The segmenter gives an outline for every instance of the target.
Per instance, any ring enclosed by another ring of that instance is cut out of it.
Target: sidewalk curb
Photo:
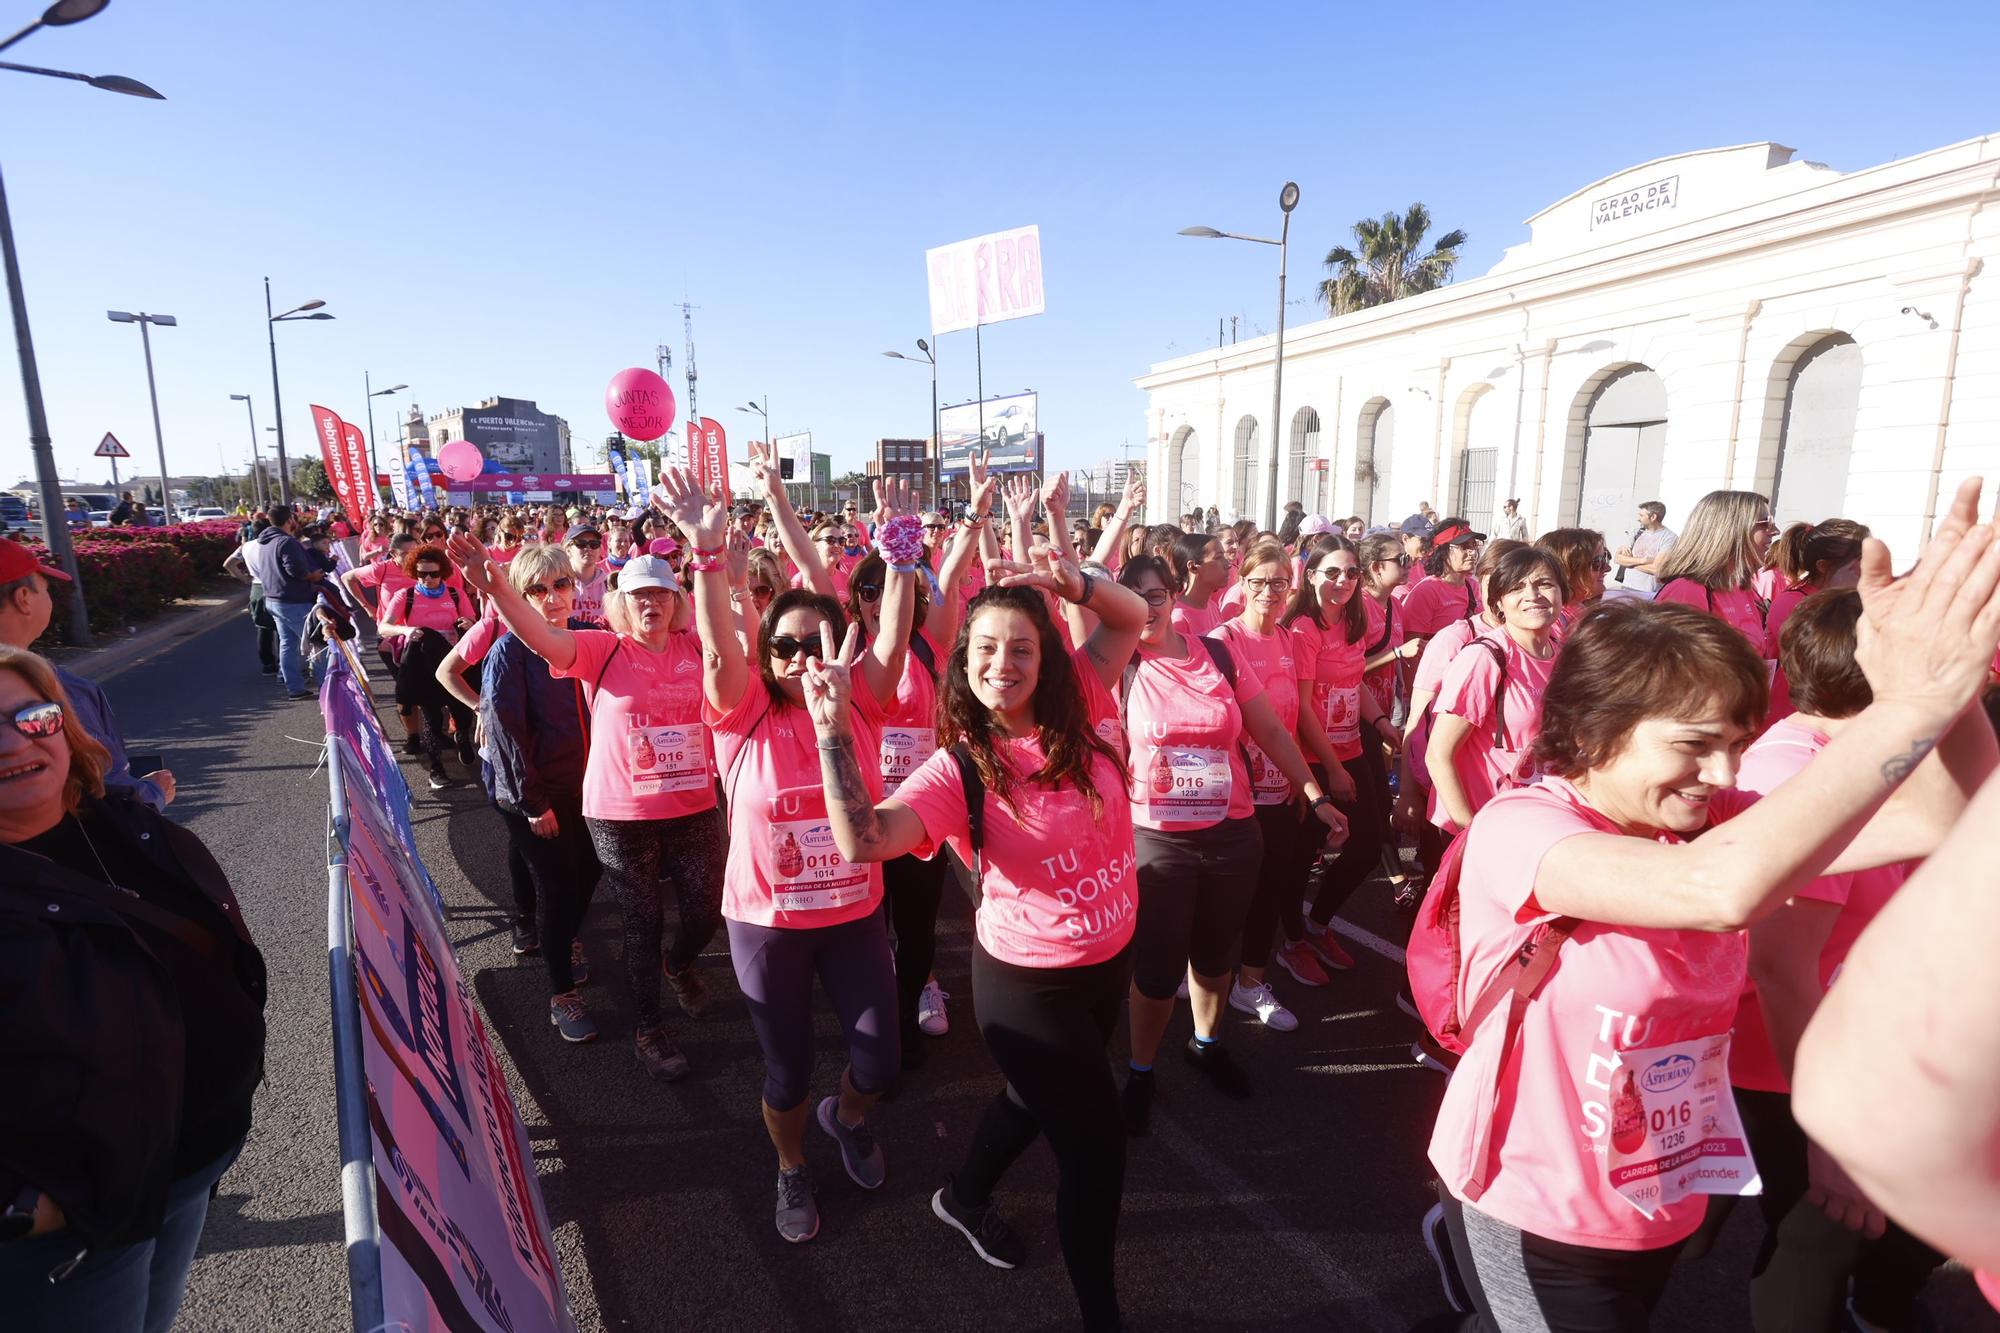
[[[101,683],[145,663],[189,638],[199,635],[235,616],[245,614],[248,602],[248,588],[228,592],[220,602],[213,605],[170,612],[138,633],[84,653],[63,657],[62,665]]]

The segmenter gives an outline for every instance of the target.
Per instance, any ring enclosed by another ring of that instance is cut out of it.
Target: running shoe
[[[814,1239],[819,1229],[820,1221],[812,1184],[806,1165],[780,1170],[777,1180],[777,1199],[774,1219],[777,1232],[786,1242],[803,1243]]]
[[[434,791],[444,790],[450,785],[448,777],[441,768],[433,767],[429,773],[428,782],[429,788]]]
[[[958,1202],[949,1179],[947,1185],[934,1193],[930,1204],[934,1215],[964,1235],[978,1256],[985,1262],[998,1268],[1014,1269],[1026,1260],[1025,1246],[1002,1217],[991,1200],[977,1207],[969,1207]]]
[[[1219,1042],[1203,1043],[1191,1036],[1184,1050],[1186,1062],[1205,1077],[1217,1091],[1226,1097],[1239,1100],[1248,1098],[1252,1093],[1246,1076],[1225,1047]]]
[[[822,1100],[817,1109],[817,1119],[822,1129],[838,1143],[843,1166],[851,1180],[864,1189],[873,1190],[881,1186],[885,1178],[885,1163],[883,1154],[865,1118],[860,1125],[849,1126],[838,1118],[839,1096],[828,1096]]]
[[[1264,1026],[1274,1031],[1289,1032],[1296,1030],[1299,1020],[1279,1002],[1272,989],[1266,982],[1247,987],[1239,980],[1232,985],[1229,1001],[1231,1008],[1255,1015]]]
[[[511,951],[518,956],[540,953],[541,946],[537,930],[531,921],[520,920],[515,922],[511,929]]]
[[[669,1037],[663,1026],[640,1028],[635,1035],[635,1054],[647,1073],[657,1081],[674,1082],[687,1076],[691,1067],[687,1058]]]
[[[309,690],[301,690],[288,692],[288,699],[297,701],[310,699],[314,697],[313,693]]]
[[[477,770],[479,766],[479,755],[476,748],[468,742],[462,740],[457,748],[458,759],[463,766],[470,770]]]
[[[663,974],[685,1013],[694,1018],[703,1017],[710,1007],[710,993],[705,983],[692,965],[677,974],[663,960],[662,967]]]
[[[595,1040],[600,1033],[575,991],[571,991],[552,997],[550,1004],[550,1020],[565,1041],[576,1043],[587,1043]]]
[[[1447,1075],[1453,1072],[1460,1057],[1442,1046],[1425,1029],[1411,1046],[1411,1055],[1414,1063],[1431,1071]]]
[[[1446,1300],[1454,1312],[1462,1314],[1474,1313],[1476,1307],[1455,1258],[1442,1203],[1433,1204],[1423,1219],[1421,1229],[1426,1249],[1435,1265]]]
[[[573,939],[570,952],[573,986],[580,987],[588,983],[590,972],[589,965],[580,939]]]
[[[1315,930],[1310,924],[1304,941],[1325,968],[1341,971],[1351,970],[1355,965],[1354,959],[1342,948],[1331,929],[1323,927]]]
[[[1150,1131],[1150,1112],[1155,1090],[1155,1080],[1153,1070],[1128,1070],[1126,1082],[1120,1093],[1120,1115],[1127,1137],[1145,1137]]]
[[[1298,983],[1309,988],[1320,988],[1330,984],[1330,978],[1307,943],[1303,939],[1285,942],[1275,950],[1274,957],[1279,966]]]
[[[950,998],[933,976],[924,985],[918,998],[917,1009],[917,1023],[924,1035],[931,1037],[941,1037],[947,1035],[950,1029],[949,1018],[945,1002]]]

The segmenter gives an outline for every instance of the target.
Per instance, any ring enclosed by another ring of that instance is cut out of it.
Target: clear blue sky
[[[733,406],[768,393],[778,431],[811,430],[839,471],[859,465],[874,437],[928,434],[927,371],[879,355],[928,334],[923,250],[993,229],[1040,224],[1049,314],[985,331],[986,392],[1039,389],[1052,463],[1081,466],[1143,444],[1143,398],[1129,382],[1152,362],[1211,344],[1218,316],[1241,314],[1246,337],[1272,322],[1272,253],[1261,247],[1176,237],[1189,223],[1268,233],[1282,181],[1298,180],[1291,321],[1308,320],[1321,257],[1357,217],[1425,200],[1440,227],[1470,230],[1462,277],[1484,272],[1538,209],[1604,174],[1671,152],[1769,138],[1848,170],[2000,129],[1990,72],[2000,13],[1992,3],[1678,6],[1474,5],[1369,11],[1337,5],[546,4],[504,0],[289,4],[120,0],[87,24],[35,34],[5,58],[150,82],[171,100],[146,101],[0,72],[1,149],[61,471],[91,481],[105,475],[88,453],[107,429],[154,466],[137,329],[105,321],[106,309],[167,311],[182,321],[154,338],[170,469],[183,474],[248,462],[247,426],[230,392],[254,393],[261,427],[272,419],[260,278],[271,275],[279,308],[322,297],[338,320],[279,329],[288,442],[310,449],[309,400],[363,421],[363,369],[381,386],[405,380],[427,413],[501,394],[537,400],[592,444],[608,430],[601,397],[609,374],[672,344],[681,394],[682,296],[695,302],[701,408],[729,429],[734,455],[759,424]],[[30,471],[18,376],[10,360],[0,375],[0,486]],[[972,334],[942,338],[944,400],[974,396]]]

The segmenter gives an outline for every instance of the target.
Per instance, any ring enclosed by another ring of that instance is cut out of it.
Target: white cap
[[[631,559],[618,571],[617,586],[619,591],[628,593],[650,588],[665,589],[680,593],[681,586],[667,561],[657,556],[641,555]]]

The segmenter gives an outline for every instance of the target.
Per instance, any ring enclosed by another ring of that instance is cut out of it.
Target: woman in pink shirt
[[[1008,1081],[984,1111],[959,1172],[931,1197],[934,1214],[964,1235],[983,1261],[1007,1269],[1024,1262],[1026,1251],[991,1199],[1001,1176],[1044,1133],[1057,1159],[1056,1221],[1063,1256],[1088,1330],[1120,1327],[1113,1262],[1127,1148],[1105,1053],[1125,996],[1137,900],[1133,836],[1122,755],[1099,734],[1118,714],[1110,692],[1135,650],[1147,607],[1136,594],[1063,558],[1047,574],[996,563],[1000,583],[975,597],[941,682],[940,749],[887,800],[876,799],[870,748],[851,725],[853,648],[812,666],[808,698],[819,738],[822,779],[835,840],[843,856],[879,862],[910,853],[932,856],[947,842],[975,872],[981,889],[972,962],[975,1012],[989,1051]],[[1080,651],[1067,653],[1045,602],[1049,592],[1089,610],[1099,622]]]
[[[1568,595],[1558,614],[1556,630],[1558,640],[1581,619],[1591,605],[1604,595],[1605,575],[1614,567],[1604,536],[1596,530],[1581,528],[1563,528],[1544,533],[1532,544],[1554,556],[1561,567]]]
[[[389,515],[377,512],[371,519],[366,530],[360,537],[358,547],[363,565],[381,557],[387,550],[393,525]]]
[[[1698,501],[1676,543],[1656,561],[1656,577],[1660,586],[1653,600],[1691,605],[1737,628],[1760,654],[1765,650],[1768,599],[1757,592],[1756,583],[1777,528],[1771,519],[1769,499],[1759,493],[1715,490]]]
[[[457,756],[470,775],[477,776],[477,754],[473,740],[475,723],[472,711],[447,692],[435,675],[453,646],[478,616],[470,598],[446,582],[452,567],[443,548],[434,544],[412,547],[403,558],[403,573],[409,581],[399,591],[382,595],[377,622],[384,649],[395,660],[396,702],[406,715],[420,713],[422,720],[422,746],[429,763],[430,789],[441,790],[449,784],[443,765],[446,712],[450,713],[457,740]]]
[[[1770,600],[1765,619],[1764,658],[1778,664],[1781,635],[1788,617],[1804,599],[1825,588],[1852,588],[1858,576],[1862,544],[1871,535],[1868,527],[1848,519],[1834,518],[1813,526],[1796,522],[1774,541],[1767,553],[1767,568],[1777,571],[1780,585]],[[1792,711],[1791,692],[1782,666],[1774,674],[1767,725],[1780,721]]]
[[[1564,571],[1554,555],[1539,547],[1521,547],[1502,557],[1487,581],[1500,629],[1476,636],[1452,660],[1441,681],[1426,752],[1426,767],[1434,789],[1427,818],[1447,834],[1461,831],[1493,796],[1526,780],[1522,762],[1538,730],[1541,698],[1553,670],[1558,648],[1553,632],[1568,597]]]
[[[1486,535],[1474,532],[1464,518],[1447,518],[1432,532],[1430,552],[1422,558],[1427,577],[1403,598],[1401,609],[1406,639],[1425,641],[1449,624],[1476,617],[1480,609],[1480,589],[1473,573]]]
[[[1120,1106],[1129,1134],[1146,1133],[1155,1086],[1153,1067],[1182,978],[1188,981],[1195,1031],[1183,1052],[1187,1063],[1227,1097],[1248,1097],[1248,1080],[1219,1041],[1221,1016],[1230,996],[1245,921],[1262,866],[1263,847],[1245,741],[1252,738],[1290,789],[1301,790],[1323,826],[1344,837],[1345,823],[1313,775],[1269,699],[1254,662],[1239,662],[1213,639],[1184,635],[1171,622],[1172,594],[1168,573],[1155,558],[1142,557],[1127,564],[1118,581],[1144,599],[1148,612],[1137,656],[1122,674],[1120,722],[1126,742],[1140,894],[1130,1003],[1132,1052]]]
[[[1172,626],[1177,632],[1198,637],[1218,627],[1224,618],[1216,602],[1231,575],[1232,569],[1220,539],[1198,534],[1181,534],[1173,543],[1171,560],[1175,592],[1172,608]]]
[[[1373,693],[1378,712],[1393,718],[1407,698],[1406,679],[1408,664],[1421,655],[1422,640],[1407,640],[1403,609],[1394,594],[1404,585],[1413,559],[1404,551],[1402,539],[1393,534],[1379,534],[1363,539],[1358,548],[1362,572],[1363,606],[1367,616],[1365,686]]]
[[[470,582],[494,600],[508,629],[549,665],[552,676],[582,681],[589,715],[589,748],[582,790],[582,814],[622,919],[624,967],[635,1019],[634,1054],[651,1078],[673,1082],[689,1074],[691,1067],[663,1024],[660,994],[662,973],[690,1018],[706,1013],[709,995],[693,965],[720,926],[723,830],[717,813],[710,734],[701,713],[697,676],[703,653],[693,634],[675,626],[686,610],[679,584],[659,557],[639,556],[627,563],[609,609],[621,630],[567,629],[550,623],[508,580],[478,540],[461,534],[451,548]],[[663,949],[662,899],[673,892],[679,925],[671,948]]]
[[[1447,1088],[1430,1148],[1486,1318],[1502,1328],[1644,1328],[1682,1243],[1702,1221],[1706,1194],[1750,1192],[1756,1177],[1728,1085],[1729,1032],[1748,968],[1744,930],[1816,879],[1928,853],[1995,762],[1991,729],[1960,723],[2000,640],[2000,547],[1976,518],[1977,484],[1969,484],[1912,576],[1892,581],[1885,549],[1873,546],[1863,586],[1874,633],[1865,662],[1875,699],[1786,784],[1756,803],[1734,789],[1739,759],[1760,726],[1767,688],[1763,662],[1742,635],[1691,609],[1625,600],[1593,609],[1568,640],[1546,694],[1534,757],[1544,781],[1496,796],[1467,831],[1460,889],[1461,994],[1468,1012],[1485,1011]],[[1529,995],[1490,1000],[1542,948],[1561,952]]]
[[[875,864],[845,858],[834,844],[803,698],[809,657],[832,657],[836,642],[848,644],[862,678],[842,721],[878,755],[886,710],[895,701],[910,633],[916,579],[914,562],[889,569],[880,606],[881,632],[863,653],[838,604],[819,592],[793,588],[775,597],[760,622],[754,659],[743,651],[723,559],[729,523],[728,499],[703,489],[687,470],[667,469],[658,490],[690,539],[701,656],[702,715],[713,731],[730,823],[722,905],[734,968],[766,1063],[760,1110],[778,1160],[774,1226],[788,1243],[809,1242],[819,1230],[819,1215],[803,1153],[815,1044],[812,996],[816,976],[845,1032],[849,1060],[837,1093],[818,1101],[815,1119],[838,1147],[846,1174],[862,1189],[878,1189],[885,1178],[884,1156],[867,1121],[867,1110],[892,1085],[900,1067],[895,978],[882,912],[882,874]],[[782,490],[774,458],[756,453],[752,473],[774,503]],[[911,547],[918,545],[915,519],[888,517],[884,530],[908,524]],[[867,788],[879,793],[879,771]]]

